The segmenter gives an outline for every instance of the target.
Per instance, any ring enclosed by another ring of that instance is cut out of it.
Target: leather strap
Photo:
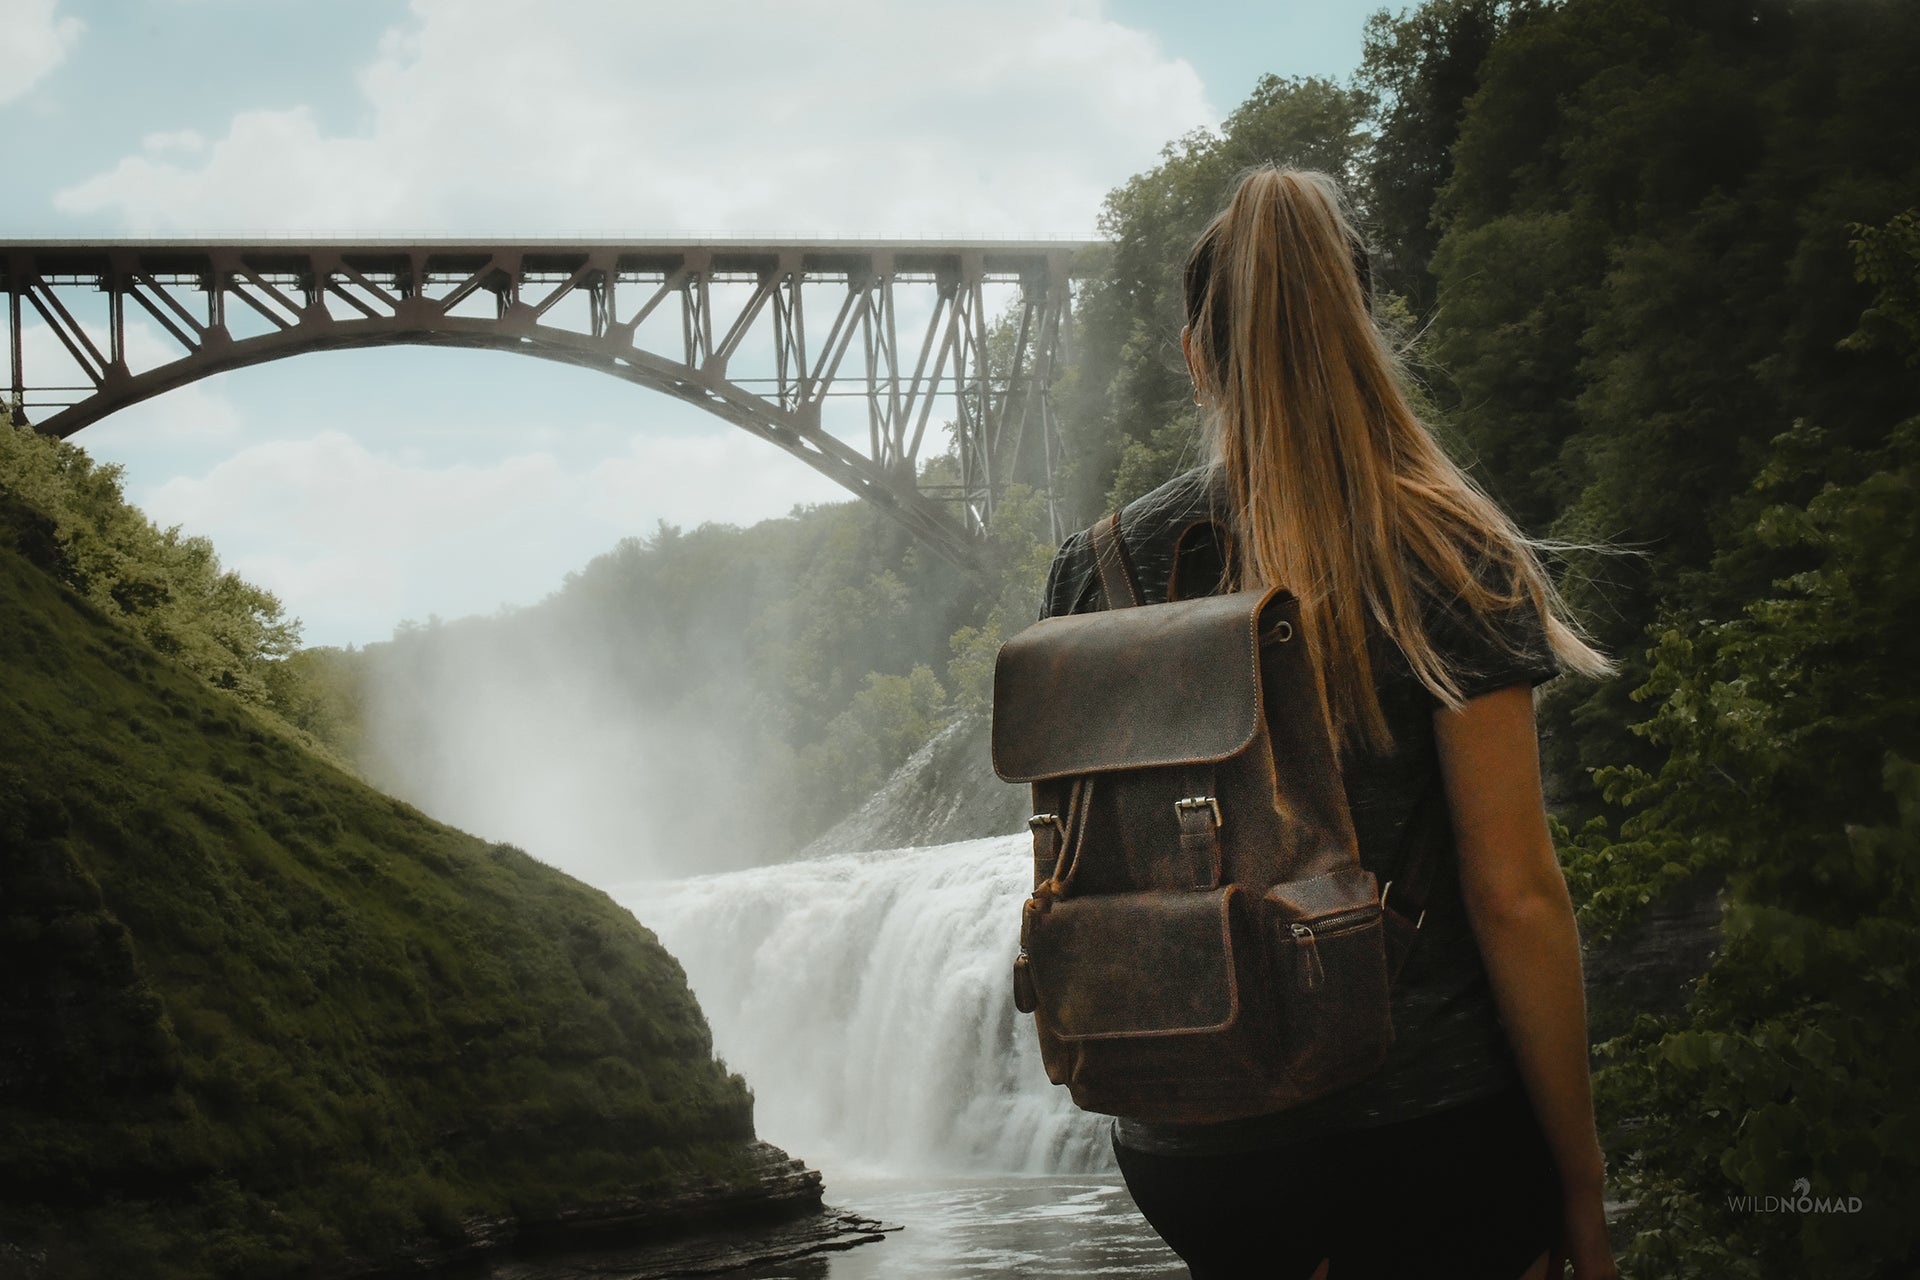
[[[1215,786],[1215,771],[1211,766],[1192,770],[1186,793],[1176,804],[1176,816],[1180,830],[1179,844],[1184,864],[1189,868],[1189,887],[1198,890],[1211,890],[1219,886],[1223,872],[1220,835],[1222,816]]]
[[[1029,820],[1029,827],[1033,838],[1034,882],[1039,885],[1049,881],[1060,865],[1066,842],[1065,816],[1058,812],[1036,812]]]
[[[1092,774],[1075,778],[1070,802],[1060,862],[1056,867],[1050,881],[1054,897],[1065,897],[1069,892],[1080,862],[1091,820],[1092,803],[1096,779]]]
[[[1090,540],[1101,583],[1105,609],[1111,609],[1141,605],[1142,597],[1134,569],[1119,530],[1120,513],[1116,512],[1092,526]]]
[[[1210,890],[1219,886],[1223,870],[1220,837],[1221,815],[1211,766],[1192,771],[1192,780],[1176,806],[1180,848],[1192,888]],[[1134,607],[1144,603],[1137,576],[1119,530],[1121,514],[1117,511],[1092,527],[1090,537],[1107,609]]]
[[[1227,527],[1218,520],[1207,518],[1192,522],[1183,529],[1176,539],[1172,566],[1167,586],[1167,598],[1170,602],[1206,596],[1224,588],[1221,579],[1231,555],[1231,535]],[[1207,555],[1203,538],[1211,540],[1219,562],[1213,579],[1205,582],[1188,581],[1193,575],[1191,563],[1197,556],[1202,563],[1215,559],[1215,555]]]
[[[1042,902],[1041,911],[1047,909],[1053,900],[1067,896],[1078,867],[1090,819],[1094,777],[1082,776],[1074,779],[1065,812],[1036,813],[1029,821],[1034,841],[1036,884],[1033,897]]]
[[[1438,859],[1431,851],[1437,841],[1422,838],[1431,835],[1434,820],[1445,816],[1443,786],[1437,782],[1428,785],[1409,815],[1403,839],[1403,853],[1396,874],[1383,889],[1385,941],[1388,978],[1390,985],[1396,978],[1413,948],[1431,896]]]

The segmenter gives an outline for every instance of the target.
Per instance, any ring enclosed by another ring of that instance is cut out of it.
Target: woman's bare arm
[[[1518,684],[1470,700],[1461,711],[1436,711],[1435,726],[1440,764],[1453,819],[1463,898],[1522,1076],[1561,1177],[1568,1216],[1569,1244],[1578,1277],[1612,1275],[1602,1210],[1603,1162],[1593,1119],[1581,951],[1569,895],[1546,824],[1531,691]]]

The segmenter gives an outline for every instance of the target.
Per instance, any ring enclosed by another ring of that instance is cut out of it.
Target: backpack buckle
[[[1211,795],[1181,798],[1173,802],[1180,831],[1179,843],[1182,854],[1190,867],[1190,888],[1210,890],[1219,885],[1222,863],[1219,832],[1222,826],[1222,817],[1217,798]]]
[[[1051,812],[1033,814],[1027,821],[1033,837],[1034,874],[1036,885],[1049,888],[1049,892],[1060,892],[1059,880],[1067,850],[1067,830],[1059,814]]]
[[[1174,806],[1177,812],[1201,809],[1210,811],[1213,825],[1217,828],[1223,825],[1221,811],[1216,797],[1210,795],[1181,798],[1175,801]]]

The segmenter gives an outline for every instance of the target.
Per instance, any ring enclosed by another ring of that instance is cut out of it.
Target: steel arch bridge
[[[200,241],[0,242],[0,291],[6,294],[10,397],[15,419],[64,438],[117,410],[214,374],[313,351],[414,344],[503,350],[596,369],[697,405],[789,452],[889,513],[948,561],[970,567],[998,499],[1015,480],[1051,493],[1059,443],[1046,392],[1064,353],[1075,242],[761,241]],[[936,438],[950,425],[954,465],[923,475],[931,424]]]

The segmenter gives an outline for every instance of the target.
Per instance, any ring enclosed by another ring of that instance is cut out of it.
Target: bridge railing
[[[948,559],[970,565],[1001,493],[1018,481],[1052,493],[1059,439],[1047,393],[1063,356],[1077,242],[543,242],[0,242],[0,289],[7,297],[8,388],[17,416],[64,437],[121,408],[219,372],[312,351],[407,343],[505,350],[593,368],[699,405],[798,457],[888,511]]]

